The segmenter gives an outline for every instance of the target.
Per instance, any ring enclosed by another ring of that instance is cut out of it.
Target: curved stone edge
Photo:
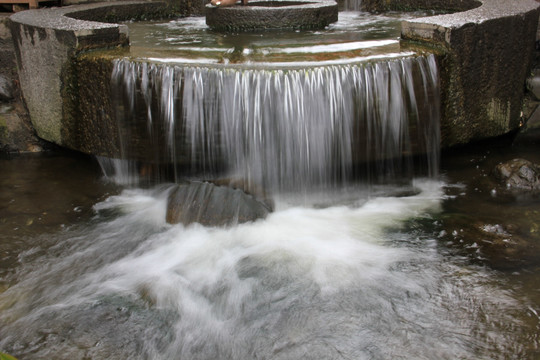
[[[10,27],[14,45],[21,90],[33,125],[39,137],[59,145],[66,146],[63,135],[63,123],[67,121],[72,122],[76,119],[70,119],[69,108],[75,108],[64,103],[70,99],[69,92],[72,59],[80,52],[96,49],[127,46],[129,42],[127,26],[96,21],[118,21],[136,18],[153,18],[172,13],[169,4],[165,2],[138,2],[100,3],[45,9],[23,11],[10,16]]]
[[[452,11],[456,12],[469,10],[481,6],[480,0],[428,0],[430,1],[422,0],[362,0],[360,6],[362,10],[366,11],[375,12],[398,11],[436,10],[445,11]]]
[[[264,1],[252,1],[250,5],[245,6],[239,5],[227,7],[217,7],[210,4],[206,5],[206,24],[214,30],[223,31],[246,31],[280,29],[321,29],[338,20],[338,5],[336,1],[320,0],[294,0],[295,3],[304,3],[304,4],[276,7],[257,6],[256,3],[264,3]]]
[[[402,22],[402,39],[422,42],[443,49],[444,55],[439,57],[441,85],[442,117],[441,121],[442,147],[449,147],[509,133],[519,128],[521,121],[521,114],[525,93],[525,82],[533,61],[540,4],[533,0],[512,1],[504,0],[481,0],[481,6],[464,12],[409,20]]]
[[[176,224],[181,223],[187,226],[193,223],[198,223],[204,226],[217,227],[228,227],[265,218],[272,212],[272,208],[256,197],[247,193],[240,189],[224,186],[219,186],[208,182],[194,181],[176,184],[170,191],[167,200],[166,222],[170,224]]]

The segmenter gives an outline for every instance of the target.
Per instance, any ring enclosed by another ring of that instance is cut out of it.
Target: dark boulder
[[[271,210],[265,203],[246,193],[241,190],[223,186],[219,186],[206,182],[190,182],[176,185],[169,195],[168,199],[166,219],[167,222],[173,224],[181,223],[187,225],[195,222],[207,226],[231,226],[236,224],[254,221],[258,219],[265,218]]]
[[[495,177],[505,185],[508,189],[529,190],[540,190],[540,166],[524,159],[514,159],[507,162],[498,164],[494,170]]]

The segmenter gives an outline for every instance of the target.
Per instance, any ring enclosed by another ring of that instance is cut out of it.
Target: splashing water
[[[343,186],[345,182],[359,173],[374,179],[392,179],[404,175],[410,177],[415,166],[409,155],[413,153],[426,154],[421,161],[432,175],[437,172],[439,152],[438,78],[434,56],[403,59],[372,64],[323,67],[303,70],[287,69],[271,70],[215,68],[161,65],[120,60],[116,62],[113,77],[113,88],[123,111],[119,116],[121,123],[146,122],[149,133],[162,131],[166,149],[154,153],[168,153],[168,161],[177,164],[188,154],[188,163],[202,166],[204,178],[221,170],[272,190],[303,190],[318,186],[326,187]],[[355,170],[359,164],[376,164],[374,171],[366,169]]]
[[[181,164],[193,165],[205,179],[225,174],[240,177],[274,192],[277,210],[263,220],[226,229],[165,224],[166,200],[172,185],[155,183],[147,189],[132,187],[95,204],[92,219],[54,231],[50,228],[34,240],[36,247],[20,253],[18,270],[2,280],[0,291],[0,349],[24,359],[338,359],[490,359],[525,358],[539,347],[537,336],[523,330],[523,303],[497,281],[494,273],[447,252],[445,247],[418,223],[435,221],[445,199],[443,185],[436,177],[439,166],[439,90],[435,58],[400,51],[397,35],[385,25],[374,35],[364,31],[376,17],[370,14],[340,14],[341,21],[322,32],[301,34],[309,42],[295,47],[289,33],[278,41],[262,36],[249,46],[237,46],[223,37],[201,31],[202,19],[185,19],[167,24],[166,41],[179,49],[177,61],[161,58],[116,61],[111,85],[125,157],[131,154],[130,125],[144,128],[152,146],[144,149],[158,162],[175,163],[174,180],[190,175]],[[139,185],[141,167],[133,162],[101,158],[102,170],[123,186]],[[186,21],[200,33],[168,37],[170,27],[187,28]],[[357,176],[366,176],[371,185],[382,179],[388,185],[367,189],[354,182]],[[419,162],[430,179],[414,179]],[[319,200],[316,187],[335,200],[328,202]],[[348,22],[363,24],[353,37]],[[298,202],[291,194],[302,192],[305,198]],[[211,42],[194,50],[193,42]],[[371,53],[367,45],[379,48],[380,53]],[[539,316],[532,306],[525,314]],[[215,63],[244,60],[227,66]]]
[[[432,359],[485,358],[497,351],[505,355],[520,350],[513,347],[511,328],[520,326],[513,318],[514,300],[491,284],[488,273],[444,258],[437,250],[434,240],[420,234],[403,233],[399,230],[407,220],[438,213],[442,197],[441,184],[433,180],[415,181],[420,193],[407,197],[380,197],[371,199],[359,207],[337,206],[319,209],[283,205],[265,220],[228,229],[206,228],[199,226],[168,225],[164,221],[165,201],[169,187],[163,186],[148,190],[127,190],[96,205],[96,217],[89,225],[69,229],[57,235],[60,241],[44,256],[28,263],[18,275],[18,283],[0,295],[2,334],[0,347],[27,358],[119,358],[185,359],[322,358],[386,359],[395,357]]]

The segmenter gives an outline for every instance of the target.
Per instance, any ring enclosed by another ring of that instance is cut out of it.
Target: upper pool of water
[[[377,15],[361,12],[339,12],[339,21],[322,30],[271,31],[240,33],[225,33],[212,31],[207,27],[204,17],[189,17],[163,22],[137,22],[129,23],[131,45],[130,57],[170,63],[222,64],[279,65],[297,65],[301,64],[314,65],[353,63],[376,59],[409,56],[415,53],[399,43],[401,21],[407,18],[420,17],[433,14],[424,12],[404,13],[387,13],[383,15]]]

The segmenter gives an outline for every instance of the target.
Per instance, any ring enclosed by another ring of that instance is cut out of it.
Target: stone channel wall
[[[540,4],[532,0],[507,1],[503,0],[444,0],[454,10],[467,10],[452,14],[405,21],[402,26],[402,36],[405,40],[432,46],[439,55],[442,96],[442,147],[448,147],[508,133],[519,126],[521,108],[525,91],[525,81],[531,66],[536,37]],[[118,146],[111,131],[100,135],[109,125],[95,123],[97,119],[108,120],[112,115],[102,114],[106,109],[97,104],[91,106],[86,103],[92,99],[82,99],[80,95],[91,96],[92,90],[77,88],[81,85],[74,70],[79,55],[93,49],[129,46],[126,26],[96,21],[116,21],[127,18],[158,17],[171,12],[170,4],[155,2],[120,2],[71,6],[59,8],[24,11],[11,16],[11,30],[15,46],[21,89],[36,132],[42,138],[57,144],[85,152],[110,155],[116,152]],[[412,7],[414,1],[421,7],[428,6],[427,0],[363,0],[367,4],[383,4],[383,10],[398,8],[396,4],[408,4]],[[442,4],[442,1],[429,1],[430,5]],[[180,8],[185,8],[188,2],[184,1]],[[84,114],[88,109],[95,114]],[[81,123],[81,119],[88,119],[86,124]]]
[[[519,129],[525,89],[525,83],[531,69],[534,53],[539,14],[538,10],[539,4],[533,0],[510,1],[506,0],[483,0],[482,5],[464,12],[405,21],[402,25],[402,38],[431,44],[444,50],[444,55],[440,57],[440,66],[442,109],[441,135],[443,147],[464,144],[477,140],[493,137]]]
[[[72,143],[68,129],[73,128],[72,123],[77,121],[72,110],[78,100],[74,96],[77,83],[73,81],[73,65],[78,55],[89,50],[129,46],[127,26],[114,23],[98,22],[98,20],[111,22],[125,20],[168,16],[175,11],[167,2],[117,2],[119,3],[92,4],[45,9],[22,11],[11,16],[11,31],[14,44],[20,85],[32,123],[39,137],[56,144],[66,146]]]
[[[464,11],[478,7],[482,5],[481,0],[361,0],[361,6],[363,10],[372,12],[397,11],[426,10],[457,11]]]

